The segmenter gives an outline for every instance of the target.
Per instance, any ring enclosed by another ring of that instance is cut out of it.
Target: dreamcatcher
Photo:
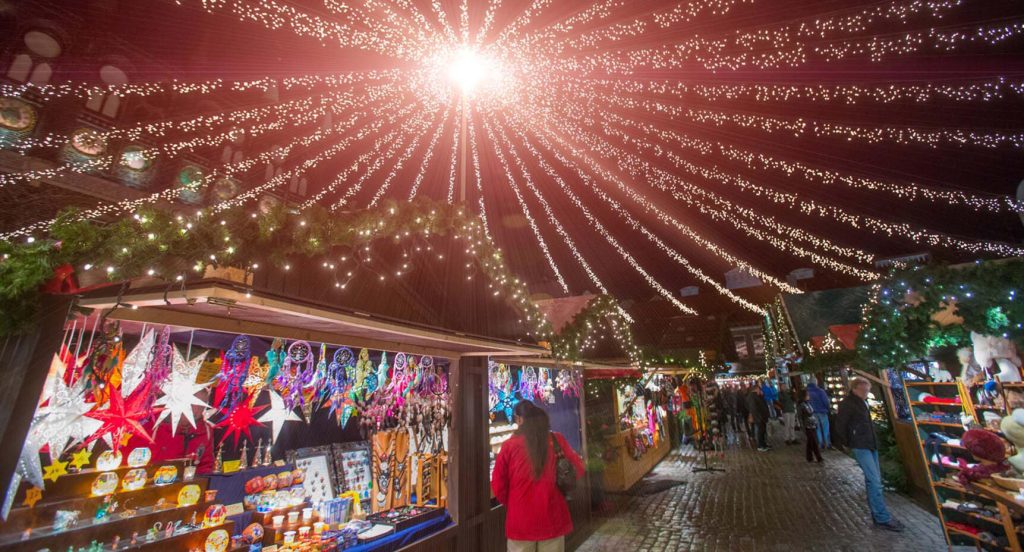
[[[554,393],[555,387],[554,382],[551,376],[551,370],[547,368],[542,367],[538,369],[538,384],[537,388],[538,394],[538,399],[549,404],[555,404],[555,397]]]
[[[304,341],[296,341],[289,346],[281,368],[280,374],[276,377],[275,382],[284,400],[286,408],[291,409],[306,406],[305,392],[313,382],[315,371],[313,353],[309,344]]]
[[[408,360],[405,353],[397,353],[395,357],[391,381],[387,389],[389,394],[394,400],[396,406],[401,406],[404,400],[404,393],[409,384],[409,375],[407,372],[408,364]]]
[[[225,412],[232,411],[245,396],[244,385],[252,359],[249,335],[240,335],[234,338],[230,347],[222,354],[221,370],[217,376],[219,383],[215,391],[215,404],[218,409]]]
[[[520,373],[519,396],[526,400],[533,400],[539,398],[538,378],[537,371],[534,367],[524,367]]]
[[[390,367],[387,361],[387,353],[382,351],[381,356],[381,360],[377,368],[376,377],[376,385],[381,394],[383,394],[387,386],[389,380],[388,375]]]
[[[495,371],[495,391],[496,397],[495,404],[489,411],[496,413],[504,413],[508,422],[511,423],[513,419],[513,411],[515,406],[520,400],[516,395],[514,382],[511,372],[505,364],[498,364]]]
[[[330,402],[330,413],[335,414],[343,401],[346,390],[349,384],[348,372],[355,356],[351,349],[344,347],[340,347],[333,354],[332,361],[328,364],[326,374],[321,387],[321,396]]]
[[[368,379],[375,371],[369,356],[369,351],[364,348],[359,352],[359,358],[355,364],[352,371],[353,375],[351,385],[350,398],[357,403],[361,403],[365,401],[367,391]]]
[[[558,370],[556,375],[557,387],[562,393],[564,397],[572,397],[577,398],[581,396],[580,392],[581,388],[580,379],[577,372],[573,370]]]
[[[408,365],[406,371],[408,382],[403,391],[402,392],[403,397],[409,398],[410,393],[419,388],[423,376],[415,356],[409,355],[408,358]]]
[[[258,357],[253,357],[249,369],[248,373],[243,383],[244,390],[249,399],[250,406],[254,406],[256,401],[266,384],[270,367],[269,365],[260,363]]]

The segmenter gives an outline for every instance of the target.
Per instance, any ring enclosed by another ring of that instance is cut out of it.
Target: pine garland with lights
[[[941,347],[960,347],[970,345],[970,332],[1004,337],[1024,346],[1024,289],[1024,260],[1010,259],[1001,261],[979,262],[969,265],[920,267],[896,272],[885,282],[875,286],[865,307],[857,347],[858,359],[867,366],[876,369],[898,366],[923,358],[933,349]],[[939,325],[932,316],[950,307],[954,315],[963,320],[962,324]]]
[[[530,298],[525,283],[510,274],[501,252],[485,234],[481,221],[461,207],[419,199],[415,201],[390,203],[378,208],[343,214],[316,205],[297,215],[283,205],[266,211],[248,211],[240,207],[220,211],[202,210],[189,215],[158,208],[139,209],[133,215],[107,225],[82,219],[74,209],[62,212],[45,237],[17,243],[0,241],[0,333],[0,337],[23,330],[34,315],[43,285],[52,279],[58,267],[69,266],[78,271],[101,270],[110,281],[122,281],[144,276],[156,277],[171,281],[182,281],[191,273],[202,273],[207,266],[232,267],[254,272],[262,266],[274,265],[288,270],[292,258],[325,258],[324,266],[335,266],[340,251],[356,251],[380,240],[401,241],[408,238],[449,235],[465,242],[466,253],[474,257],[497,295],[504,293],[507,300],[524,314],[524,320],[539,338],[548,336],[551,328]]]
[[[629,323],[616,300],[611,295],[599,295],[591,299],[588,303],[553,339],[551,343],[553,357],[573,362],[580,360],[587,351],[594,348],[601,337],[611,337],[616,341],[631,362],[644,371],[651,365],[635,342]]]

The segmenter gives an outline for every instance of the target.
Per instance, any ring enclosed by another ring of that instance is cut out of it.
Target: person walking
[[[816,383],[812,381],[807,388],[811,404],[814,410],[814,416],[817,423],[817,438],[819,446],[822,450],[832,448],[831,434],[830,429],[829,416],[831,412],[831,405],[829,397],[825,390],[819,387]]]
[[[782,411],[783,433],[784,440],[787,445],[794,444],[798,442],[795,435],[795,426],[796,410],[793,392],[789,390],[781,390],[779,393],[779,401]]]
[[[806,443],[805,454],[807,462],[811,462],[814,458],[819,464],[823,461],[818,443],[817,432],[817,422],[814,416],[814,410],[810,400],[808,391],[804,390],[799,404],[797,408],[806,438]]]
[[[747,396],[747,408],[750,414],[750,418],[753,425],[759,452],[766,452],[770,450],[767,440],[767,426],[770,415],[767,403],[764,398],[763,391],[760,386],[754,385]]]
[[[750,413],[747,406],[747,399],[749,392],[747,385],[742,381],[736,395],[737,415],[742,422],[743,426],[743,432],[746,437],[746,442],[753,446],[753,435],[752,426],[750,422]]]
[[[864,475],[868,502],[875,527],[897,532],[903,531],[903,525],[890,514],[885,504],[877,446],[877,441],[867,402],[870,383],[865,379],[857,377],[850,381],[850,393],[839,403],[836,421],[836,435],[839,446],[850,448]]]
[[[559,455],[568,460],[573,467],[578,478],[584,474],[583,460],[570,448],[562,434],[551,432],[548,414],[530,401],[522,400],[513,409],[513,421],[519,426],[514,435],[504,442],[497,456],[490,486],[495,496],[506,508],[506,526],[507,548],[509,552],[562,552],[564,548],[564,537],[574,529],[566,500],[556,484],[556,466]]]

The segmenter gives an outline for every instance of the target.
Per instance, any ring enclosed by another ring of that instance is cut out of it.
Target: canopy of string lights
[[[123,82],[100,82],[77,70],[45,82],[2,81],[0,95],[44,105],[115,96],[126,105],[154,105],[160,108],[125,111],[112,124],[85,132],[44,131],[0,143],[22,155],[94,148],[95,156],[58,156],[55,162],[0,173],[0,188],[8,190],[75,174],[114,174],[121,164],[166,163],[198,154],[210,161],[190,185],[201,194],[228,178],[241,184],[204,195],[213,212],[240,207],[254,209],[301,178],[309,186],[294,202],[297,213],[319,204],[343,217],[345,212],[420,197],[466,205],[534,293],[563,296],[592,292],[634,299],[660,297],[680,313],[694,314],[713,296],[723,306],[761,314],[762,303],[724,278],[730,270],[775,291],[799,292],[796,268],[825,285],[868,283],[880,277],[885,259],[924,253],[949,262],[1020,255],[1022,203],[1014,194],[1024,168],[1024,67],[1021,50],[1024,19],[1016,2],[984,0],[894,0],[880,1],[648,0],[175,0],[116,16],[110,26],[135,27],[117,36],[148,54],[130,62],[140,69]],[[102,219],[131,216],[143,205],[179,199],[180,186],[155,180],[141,195],[92,203],[79,216]],[[6,240],[28,240],[45,234],[53,214],[40,213],[31,223],[0,226]],[[678,291],[689,285],[701,289],[700,307]],[[243,144],[244,157],[218,154],[230,144]],[[111,144],[137,144],[128,155]]]

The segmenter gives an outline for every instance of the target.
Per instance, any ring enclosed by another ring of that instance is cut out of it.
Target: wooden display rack
[[[1009,493],[990,483],[983,482],[964,487],[954,479],[959,467],[931,461],[922,438],[929,433],[939,431],[959,437],[966,431],[961,424],[919,418],[927,409],[957,416],[965,414],[981,425],[982,421],[968,391],[961,382],[930,382],[904,381],[904,389],[911,409],[913,425],[931,485],[931,495],[948,544],[973,546],[980,550],[1022,551],[1020,540],[1010,512],[1024,512],[1024,506],[1016,502]],[[999,519],[974,513],[962,512],[942,506],[948,497],[962,502],[971,502],[993,507],[999,514]],[[981,529],[1007,538],[1009,546],[1004,548],[981,539],[973,534],[949,525],[950,521],[969,523]],[[947,398],[960,397],[962,404],[944,404],[926,403],[913,400],[919,392],[927,392],[937,397]],[[946,443],[941,446],[945,454],[970,460],[970,453],[963,447]],[[943,475],[937,479],[934,474],[936,469]]]
[[[175,465],[182,474],[185,460],[147,465],[147,485],[138,490],[124,491],[120,488],[111,496],[120,506],[103,521],[95,521],[92,516],[105,498],[91,495],[91,485],[100,472],[92,468],[67,474],[48,484],[40,500],[32,506],[22,505],[11,510],[7,520],[0,525],[0,550],[7,551],[65,550],[69,548],[87,547],[91,541],[107,542],[118,536],[122,537],[119,550],[154,550],[170,546],[181,549],[201,549],[208,534],[221,527],[233,535],[233,524],[229,521],[216,527],[203,527],[166,537],[162,534],[153,541],[145,541],[146,532],[158,522],[165,525],[177,521],[189,521],[194,514],[198,522],[202,523],[205,510],[210,504],[201,499],[194,505],[178,507],[177,496],[182,487],[189,484],[197,484],[203,497],[208,483],[207,478],[197,477],[190,481],[177,480],[170,484],[157,486],[152,483],[153,474],[161,465]],[[76,523],[61,531],[53,531],[53,521],[57,510],[75,510],[82,514]],[[16,495],[16,504],[21,504],[30,485],[23,483]],[[123,466],[113,471],[122,477],[130,468]],[[137,544],[131,547],[130,539],[133,532],[138,534]],[[131,515],[122,515],[126,507],[135,511]]]

